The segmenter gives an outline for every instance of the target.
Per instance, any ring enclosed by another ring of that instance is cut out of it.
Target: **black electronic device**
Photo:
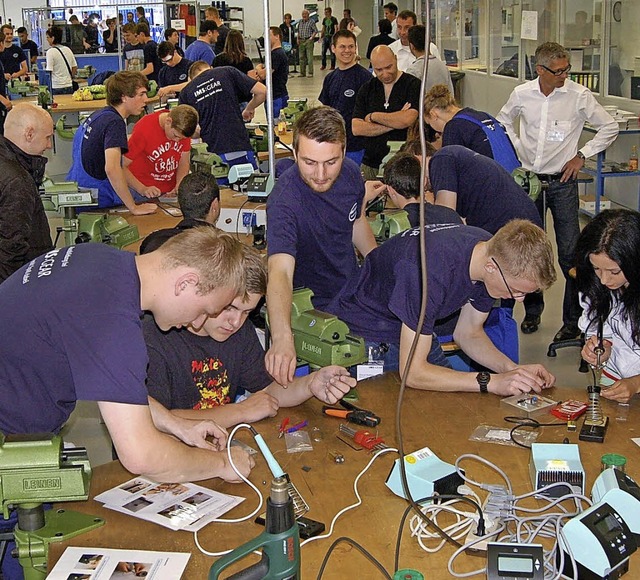
[[[245,184],[245,190],[248,196],[248,201],[253,202],[264,202],[268,196],[273,187],[274,183],[273,177],[267,173],[261,173],[255,172],[249,176]]]
[[[505,543],[491,542],[487,544],[487,580],[544,580],[544,570],[543,549],[541,545],[537,544]]]
[[[296,518],[299,528],[299,534],[301,539],[306,539],[320,535],[325,531],[325,523],[320,522],[303,516]],[[263,513],[254,520],[257,524],[264,526],[266,521],[266,513]]]

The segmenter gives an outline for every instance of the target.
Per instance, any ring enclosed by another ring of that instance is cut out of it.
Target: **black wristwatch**
[[[476,375],[476,379],[478,383],[481,393],[488,393],[488,385],[490,381],[491,377],[490,373],[486,371],[481,371]]]

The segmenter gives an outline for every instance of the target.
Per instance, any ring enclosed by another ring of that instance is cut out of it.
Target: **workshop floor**
[[[523,363],[543,363],[557,378],[557,384],[583,389],[587,386],[587,376],[578,373],[579,351],[576,347],[558,351],[558,356],[554,359],[546,357],[548,344],[561,326],[561,309],[564,281],[560,274],[559,280],[545,295],[546,308],[542,317],[542,322],[539,331],[530,335],[520,335],[520,356]],[[87,447],[92,465],[98,465],[111,460],[111,444],[106,428],[102,425],[96,403],[80,402],[63,431],[65,440]],[[315,77],[300,78],[297,74],[291,76],[288,85],[290,98],[308,98],[311,105],[315,105],[322,86],[322,80],[329,71],[320,71],[316,62]],[[517,304],[515,311],[515,317],[519,324],[524,315],[522,304]],[[61,224],[61,219],[51,215],[50,220],[54,237],[56,226]],[[265,121],[264,109],[260,108],[255,121]],[[548,230],[555,248],[555,242],[551,223]]]

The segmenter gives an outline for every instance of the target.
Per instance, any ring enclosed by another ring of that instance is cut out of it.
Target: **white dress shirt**
[[[392,28],[391,32],[389,36],[395,39],[398,39],[397,26],[397,18],[395,18],[391,23]]]
[[[619,130],[618,124],[597,101],[590,90],[579,84],[567,79],[562,87],[556,89],[546,97],[541,90],[538,78],[516,87],[496,118],[504,125],[515,147],[523,167],[536,173],[547,174],[557,174],[561,172],[566,163],[577,154],[578,144],[583,127],[586,122],[598,130],[595,136],[580,149],[586,158],[593,156],[607,148],[617,137]],[[519,136],[514,129],[514,119],[520,118]]]
[[[397,56],[397,61],[398,69],[405,72],[409,66],[416,60],[408,45],[406,46],[402,45],[401,40],[397,40],[388,46]],[[437,47],[434,43],[430,43],[430,54],[440,60],[440,53]]]

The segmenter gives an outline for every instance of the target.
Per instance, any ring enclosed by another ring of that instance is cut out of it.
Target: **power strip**
[[[499,485],[492,485],[486,498],[482,506],[483,515],[485,522],[485,534],[481,536],[476,535],[477,526],[471,529],[468,534],[464,545],[480,540],[468,549],[471,551],[486,552],[488,543],[495,541],[503,522],[503,516],[512,511],[512,500],[507,491],[506,487]]]

